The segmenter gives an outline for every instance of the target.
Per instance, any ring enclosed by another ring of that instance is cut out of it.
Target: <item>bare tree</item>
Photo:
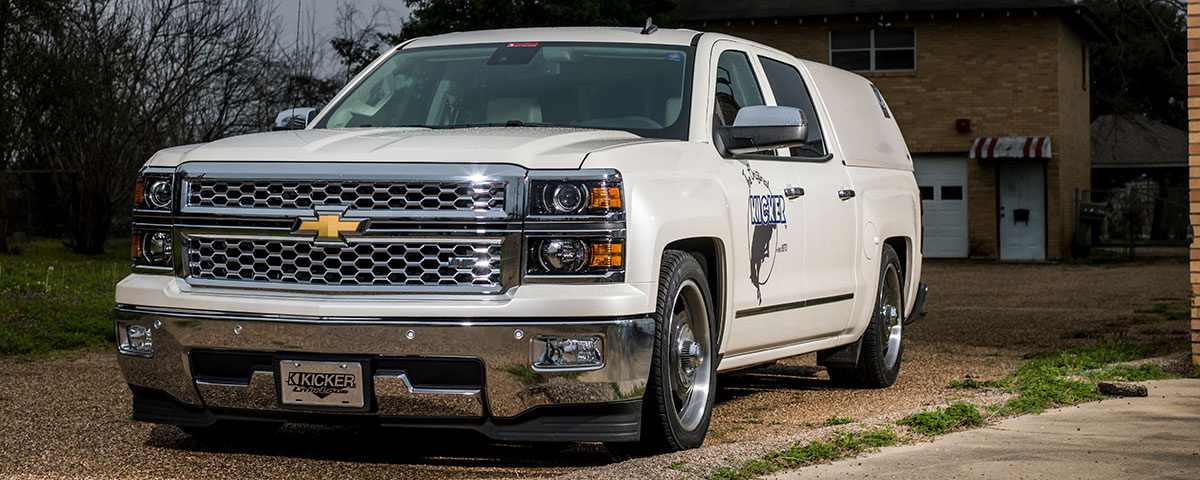
[[[27,83],[27,91],[20,94],[30,124],[26,135],[33,137],[30,152],[53,171],[65,215],[69,246],[83,252],[100,252],[116,212],[131,202],[132,174],[157,148],[217,138],[244,130],[248,117],[261,114],[261,65],[271,59],[277,36],[271,3],[261,0],[77,0],[61,34],[43,36],[35,45],[43,50],[40,62],[26,66],[26,73],[40,79],[42,83]]]
[[[55,30],[66,8],[66,0],[0,0],[0,253],[8,251],[7,234],[8,212],[8,171],[17,161],[20,152],[25,149],[21,140],[23,128],[26,123],[20,108],[19,96],[27,76],[22,67],[33,57],[29,45],[35,39]]]
[[[380,54],[382,49],[399,42],[399,36],[381,31],[382,26],[390,24],[390,12],[381,4],[377,4],[368,14],[360,10],[353,4],[348,2],[340,2],[338,6],[338,16],[336,20],[338,34],[330,43],[345,68],[344,81],[347,82]]]
[[[277,112],[287,108],[306,107],[321,108],[336,94],[342,83],[324,72],[326,59],[331,52],[329,48],[329,38],[319,33],[315,24],[314,12],[310,9],[299,16],[299,22],[295,27],[297,31],[294,41],[289,44],[280,43],[276,47],[276,55],[262,63],[262,71],[266,73],[265,81],[257,82],[262,89],[260,96],[264,101],[260,104],[263,109],[258,118],[265,122],[255,126],[258,130],[267,128]],[[293,28],[289,25],[283,28]]]

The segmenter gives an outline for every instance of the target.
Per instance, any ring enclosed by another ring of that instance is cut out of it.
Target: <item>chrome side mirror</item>
[[[808,124],[804,113],[797,108],[781,106],[750,106],[739,109],[733,126],[718,127],[718,133],[725,149],[732,154],[742,154],[804,145],[807,141],[808,133]]]
[[[315,108],[302,107],[300,108],[294,108],[282,111],[278,114],[272,127],[272,131],[285,130],[298,130],[306,128],[309,123],[313,120],[318,112]]]

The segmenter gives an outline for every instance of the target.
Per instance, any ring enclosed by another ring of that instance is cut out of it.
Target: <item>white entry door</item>
[[[930,258],[964,258],[968,256],[967,163],[968,159],[964,157],[924,156],[914,156],[914,174],[920,189],[924,212],[922,220],[924,229],[923,256]]]
[[[998,220],[999,224],[999,254],[1001,259],[1021,260],[1044,260],[1046,255],[1045,190],[1044,160],[997,159],[996,163],[997,167],[999,190]]]

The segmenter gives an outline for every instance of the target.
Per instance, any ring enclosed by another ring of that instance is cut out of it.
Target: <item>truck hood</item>
[[[604,130],[538,127],[481,127],[456,129],[392,128],[340,130],[320,129],[272,132],[237,136],[208,143],[171,148],[158,152],[147,165],[173,167],[186,162],[227,161],[350,162],[490,163],[514,164],[531,169],[577,169],[589,152],[627,144],[651,141],[628,132]]]

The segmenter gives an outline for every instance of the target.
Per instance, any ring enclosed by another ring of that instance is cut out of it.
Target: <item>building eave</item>
[[[826,5],[803,2],[802,6],[775,5],[764,8],[738,8],[735,2],[722,2],[723,9],[696,9],[691,7],[696,1],[685,1],[680,3],[678,20],[689,26],[702,22],[778,20],[799,21],[815,18],[827,20],[840,20],[850,17],[879,16],[880,21],[916,15],[931,15],[936,19],[945,19],[944,15],[953,15],[957,18],[969,18],[993,15],[1008,15],[1014,12],[1029,12],[1036,15],[1040,11],[1057,13],[1089,41],[1106,40],[1109,36],[1093,13],[1085,7],[1066,0],[1048,0],[1025,2],[1021,5],[971,7],[956,1],[946,5],[917,2],[894,2],[884,6],[873,5],[869,2],[839,2],[835,5]]]

